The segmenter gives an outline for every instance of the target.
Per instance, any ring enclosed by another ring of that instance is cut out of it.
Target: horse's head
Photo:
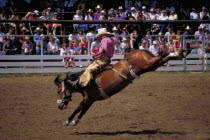
[[[57,100],[58,108],[62,110],[67,108],[67,106],[69,102],[70,100],[71,102],[71,98],[72,94],[74,91],[71,85],[67,83],[67,79],[66,81],[67,77],[66,79],[61,79],[60,75],[58,75],[54,80],[54,84],[58,87],[57,92]]]

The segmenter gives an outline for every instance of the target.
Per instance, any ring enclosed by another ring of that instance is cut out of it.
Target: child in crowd
[[[71,55],[75,55],[76,51],[75,53],[75,49],[72,42],[69,42],[67,49],[68,54]]]
[[[67,55],[68,53],[67,49],[67,45],[68,44],[64,43],[63,42],[62,47],[60,50],[60,55]]]

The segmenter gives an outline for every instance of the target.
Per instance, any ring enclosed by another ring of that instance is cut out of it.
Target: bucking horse
[[[79,105],[69,117],[67,121],[65,121],[63,125],[67,126],[72,124],[73,126],[77,125],[83,116],[88,110],[95,101],[99,101],[107,99],[114,95],[118,93],[130,84],[136,79],[140,77],[143,74],[150,71],[154,71],[168,61],[173,59],[186,57],[191,51],[189,47],[186,49],[180,49],[179,51],[172,53],[166,55],[161,53],[157,56],[154,56],[151,52],[144,50],[135,50],[130,52],[122,59],[110,68],[99,73],[95,75],[95,77],[91,80],[90,84],[86,88],[86,95],[82,88],[74,88],[69,82],[69,78],[72,82],[72,80],[77,80],[84,71],[80,72],[69,75],[68,73],[65,78],[61,79],[59,75],[55,78],[54,83],[58,87],[57,92],[57,100],[58,108],[62,110],[67,108],[67,106],[72,97],[73,93],[78,92],[82,94],[83,98]],[[76,119],[73,118],[80,112],[80,113]]]

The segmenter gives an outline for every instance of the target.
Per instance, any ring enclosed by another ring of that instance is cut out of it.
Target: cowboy
[[[79,82],[75,83],[72,83],[76,81],[71,81],[70,83],[76,87],[76,84],[78,84],[83,88],[85,88],[89,83],[93,77],[92,73],[96,71],[101,68],[105,68],[105,66],[109,65],[111,61],[112,56],[113,58],[114,50],[115,40],[112,38],[113,36],[114,35],[108,32],[107,32],[106,28],[100,28],[98,31],[98,35],[97,33],[96,38],[100,38],[101,40],[100,46],[98,54],[94,55],[93,56],[94,62],[89,65],[85,71],[80,77]]]

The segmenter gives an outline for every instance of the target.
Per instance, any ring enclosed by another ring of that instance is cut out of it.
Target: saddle
[[[79,82],[80,84],[79,78],[80,80],[80,76],[84,73],[84,69],[83,71],[81,71],[77,73],[72,74],[66,78],[66,80],[68,83],[69,84],[73,87],[74,87],[76,93],[77,92],[82,90],[84,89],[80,86]],[[93,72],[92,73],[93,77],[92,81],[93,79],[94,81],[97,76],[105,71],[113,69],[113,65],[112,64],[108,64],[110,65],[106,65],[105,67],[102,67],[97,70]]]

